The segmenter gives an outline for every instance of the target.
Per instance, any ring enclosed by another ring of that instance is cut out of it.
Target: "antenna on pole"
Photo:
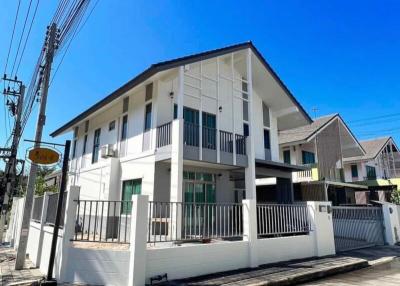
[[[317,111],[318,111],[320,110],[316,107],[313,107],[312,109],[314,117],[315,120],[317,117]]]

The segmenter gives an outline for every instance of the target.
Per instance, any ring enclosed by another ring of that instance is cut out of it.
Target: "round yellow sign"
[[[60,154],[54,150],[47,148],[37,147],[39,148],[34,148],[29,151],[28,157],[32,162],[37,164],[48,165],[53,164],[58,162],[60,157]]]

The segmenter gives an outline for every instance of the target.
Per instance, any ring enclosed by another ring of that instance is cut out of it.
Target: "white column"
[[[394,204],[386,203],[382,205],[383,216],[385,231],[385,242],[389,245],[394,245],[398,242],[400,241],[400,224],[398,210],[397,206]]]
[[[41,258],[42,254],[43,241],[44,233],[44,228],[46,221],[47,212],[49,196],[49,192],[45,192],[43,198],[42,206],[42,210],[40,224],[40,229],[38,245],[38,249],[36,259],[37,260],[33,262],[36,267],[39,267],[40,265]]]
[[[318,202],[308,201],[307,205],[309,209],[311,224],[311,234],[314,238],[315,252],[315,256],[324,256],[331,255],[335,254],[334,233],[333,228],[332,215],[329,210],[331,209],[331,202]]]
[[[216,79],[216,100],[217,104],[216,113],[216,137],[217,143],[216,141],[217,155],[217,163],[220,163],[220,154],[221,150],[220,145],[220,112],[219,108],[220,104],[219,97],[220,90],[219,83],[219,72],[220,74],[219,65],[219,57],[217,57],[216,62],[217,66]]]
[[[234,82],[235,78],[234,77],[234,62],[233,53],[231,53],[231,86],[232,92],[231,96],[232,104],[231,106],[232,110],[232,126],[233,146],[233,165],[236,165],[237,158],[236,137],[236,128],[235,123],[236,117],[235,119],[234,98]]]
[[[177,104],[177,118],[179,119],[183,119],[183,106],[184,88],[184,67],[182,66],[179,67],[178,78],[178,85]]]
[[[248,87],[248,105],[249,111],[248,109],[249,117],[249,135],[246,141],[246,149],[248,161],[248,167],[245,168],[245,179],[246,195],[246,199],[252,199],[256,200],[256,189],[255,180],[256,176],[255,171],[255,159],[254,142],[253,138],[254,134],[254,130],[253,125],[254,121],[253,110],[253,100],[252,71],[251,61],[252,57],[252,53],[251,49],[248,49],[247,60],[247,65]],[[236,156],[235,152],[233,156]],[[236,141],[234,137],[234,142]]]
[[[75,227],[77,207],[77,202],[75,202],[79,199],[80,191],[80,187],[76,186],[71,186],[68,192],[65,214],[62,241],[58,242],[62,244],[62,249],[61,253],[56,252],[56,256],[55,267],[59,266],[59,269],[55,269],[55,278],[60,282],[67,282],[68,272],[68,257],[70,250],[71,252],[72,244],[71,240],[75,233]]]
[[[133,286],[145,285],[146,275],[146,254],[147,242],[146,238],[147,236],[148,214],[148,196],[142,195],[133,195],[132,198],[132,207],[130,237],[130,251],[129,274],[129,280],[128,285]]]
[[[184,122],[183,119],[177,119],[172,122],[171,160],[170,183],[170,202],[183,202],[183,126]],[[172,212],[171,219],[174,219],[171,223],[172,227],[171,233],[176,233],[179,235],[181,231],[181,214],[175,212],[179,212],[178,206],[172,207]]]
[[[243,240],[248,241],[249,253],[249,259],[248,266],[252,268],[258,267],[259,265],[258,259],[257,244],[258,239],[257,234],[257,220],[256,199],[247,199],[242,201],[243,207]]]

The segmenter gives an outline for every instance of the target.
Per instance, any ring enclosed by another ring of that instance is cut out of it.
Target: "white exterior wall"
[[[229,242],[198,245],[183,245],[179,247],[156,249],[147,249],[146,268],[146,279],[161,274],[168,273],[169,280],[202,275],[212,273],[243,268],[248,267],[248,242],[243,241],[237,242]]]
[[[312,235],[302,235],[298,236],[286,237],[263,239],[259,239],[257,242],[257,248],[258,258],[259,264],[266,264],[303,258],[315,256],[317,255],[315,251],[315,243],[314,239]]]
[[[37,261],[38,249],[38,243],[40,239],[40,235],[41,229],[40,231],[41,226],[40,223],[39,223],[32,221],[30,223],[29,238],[28,240],[26,253],[29,255],[29,259],[33,262]]]
[[[66,281],[72,281],[76,283],[83,283],[93,285],[128,285],[129,264],[130,252],[121,250],[104,250],[96,249],[74,248],[70,248],[69,258],[71,262],[66,269]]]
[[[140,179],[142,180],[141,189],[141,194],[149,196],[149,200],[153,200],[153,196],[155,176],[155,155],[149,155],[141,158],[129,160],[129,159],[121,161],[121,176],[119,190],[119,199],[121,199],[122,191],[122,184],[124,180]]]

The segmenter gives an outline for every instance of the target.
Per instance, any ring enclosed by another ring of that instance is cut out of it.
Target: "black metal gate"
[[[381,207],[352,207],[340,206],[338,207],[333,207],[333,222],[335,245],[337,252],[380,245],[384,245],[384,238],[383,215]]]

